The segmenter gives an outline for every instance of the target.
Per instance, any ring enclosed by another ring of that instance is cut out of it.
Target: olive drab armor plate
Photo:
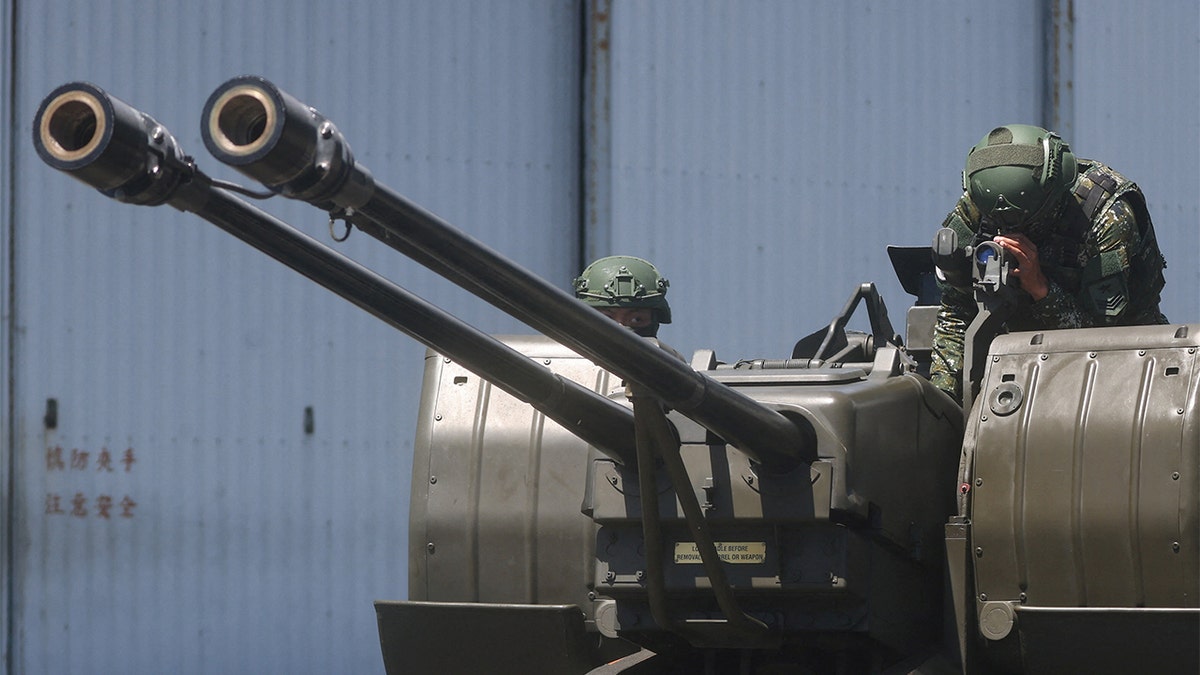
[[[711,378],[748,393],[768,406],[811,421],[820,458],[782,473],[767,472],[684,416],[670,414],[693,490],[710,518],[730,583],[750,613],[777,616],[785,635],[799,639],[810,630],[852,630],[898,649],[936,639],[938,605],[922,600],[938,596],[941,525],[952,510],[952,492],[937,486],[952,484],[960,430],[959,411],[923,378],[891,371],[885,358],[873,376],[858,368],[711,371]],[[593,451],[565,430],[452,361],[429,352],[414,461],[410,533],[410,596],[419,601],[576,604],[596,630],[613,635],[630,629],[657,631],[648,604],[640,493],[636,473]],[[665,589],[682,612],[721,617],[671,482],[659,475],[660,519],[666,536]],[[612,398],[625,399],[620,380],[554,342],[535,337],[510,337],[505,342],[552,369]],[[714,632],[713,645],[729,640]]]
[[[975,470],[969,482],[976,598],[980,635],[992,642],[1019,640],[1028,664],[1051,664],[1054,653],[1029,653],[1056,640],[1053,649],[1073,655],[1090,655],[1107,669],[1119,658],[1145,672],[1171,672],[1179,651],[1155,652],[1172,635],[1195,647],[1197,615],[1175,610],[1200,607],[1200,522],[1197,487],[1200,452],[1200,413],[1198,407],[1200,325],[1023,332],[998,337],[992,344],[985,380],[971,418]],[[1115,643],[1111,638],[1136,624],[1139,611],[1148,623]],[[1071,668],[1089,670],[1076,660]]]
[[[581,488],[587,481],[589,458],[588,445],[529,406],[451,360],[431,351],[427,355],[414,456],[410,518],[410,599],[458,602],[529,603],[540,601],[589,607],[586,584],[591,577],[591,548],[596,526],[580,514]],[[621,395],[620,380],[557,343],[538,337],[510,337],[505,342],[550,369],[607,396],[613,388]]]

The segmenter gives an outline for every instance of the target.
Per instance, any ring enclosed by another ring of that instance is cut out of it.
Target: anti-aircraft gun
[[[195,212],[429,346],[412,479],[409,600],[376,603],[384,662],[389,672],[588,673],[1033,671],[1077,658],[1082,646],[1111,647],[1113,625],[1138,639],[1126,655],[1184,673],[1198,661],[1185,642],[1197,626],[1197,384],[1197,325],[1010,335],[993,345],[981,401],[963,429],[963,410],[916,372],[920,365],[893,332],[875,288],[864,284],[826,330],[799,342],[791,358],[721,363],[704,349],[689,364],[630,332],[376,182],[329,120],[260,77],[241,77],[223,84],[207,100],[202,131],[209,152],[280,195],[305,201],[384,242],[547,335],[502,341],[486,336],[236,197],[239,188],[206,177],[157,121],[90,84],[67,84],[49,94],[38,111],[33,138],[42,159],[118,200]],[[1125,418],[1100,409],[1119,378],[1140,367],[1142,385]],[[1050,498],[1030,473],[1040,462],[1057,477],[1070,466],[1071,488]],[[866,299],[873,334],[846,332],[846,318]],[[1120,485],[1138,486],[1120,508],[1093,505]],[[1137,563],[1093,571],[1113,546]],[[1108,590],[1127,571],[1137,578],[1129,593]],[[1153,637],[1182,643],[1164,658]],[[1074,405],[1043,397],[1072,392]],[[1119,430],[1131,444],[1104,442]],[[1066,539],[1045,545],[1045,530]]]

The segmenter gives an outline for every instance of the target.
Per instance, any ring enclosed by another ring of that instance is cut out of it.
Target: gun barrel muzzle
[[[209,151],[220,161],[246,173],[270,189],[288,197],[310,202],[328,210],[336,207],[357,207],[370,198],[375,186],[370,174],[360,167],[356,168],[352,153],[333,123],[316,111],[260,77],[244,76],[227,81],[208,98],[203,113],[202,138]]]
[[[37,112],[33,129],[33,141],[39,156],[50,166],[71,175],[119,201],[148,205],[165,203],[176,186],[191,170],[189,160],[181,153],[173,136],[153,118],[90,83],[76,82],[60,86],[44,99]]]

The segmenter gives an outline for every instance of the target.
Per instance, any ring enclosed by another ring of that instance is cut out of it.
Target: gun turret
[[[437,351],[448,356],[535,408],[621,464],[633,464],[634,433],[631,410],[547,369],[522,354],[229,193],[195,167],[193,160],[184,154],[170,132],[151,117],[89,83],[70,83],[57,88],[41,103],[34,124],[34,146],[44,162],[120,201],[145,205],[167,204],[200,216]]]
[[[301,200],[349,219],[356,226],[459,285],[625,379],[640,384],[667,405],[694,420],[768,468],[782,470],[816,460],[815,435],[810,423],[801,417],[789,417],[697,371],[666,352],[655,347],[417,205],[374,181],[369,171],[356,162],[347,142],[331,121],[263,78],[248,76],[231,79],[213,92],[205,106],[202,125],[203,140],[213,156],[281,195]]]
[[[325,209],[559,341],[511,337],[506,344],[467,325],[232,194],[243,188],[206,177],[161,124],[89,83],[74,83],[55,89],[38,108],[33,134],[37,152],[49,164],[124,203],[168,206],[195,213],[449,358],[427,359],[413,458],[408,601],[377,601],[382,656],[388,672],[942,672],[959,664],[963,671],[1197,672],[1198,324],[1012,333],[993,342],[987,359],[976,358],[978,396],[965,422],[962,409],[920,375],[904,352],[873,284],[863,284],[829,327],[799,341],[790,359],[718,364],[711,351],[692,359],[698,372],[377,183],[326,118],[259,77],[234,78],[212,94],[205,109],[202,136],[212,153],[278,193]],[[952,230],[933,242],[939,266],[994,291],[1006,289],[1002,250],[976,257],[963,256]],[[495,405],[465,367],[530,405],[608,456],[578,452],[579,440],[530,434],[527,405]],[[625,378],[629,407],[576,383]],[[863,300],[871,319],[872,335],[847,336],[846,321]],[[982,356],[991,328],[977,322],[968,334],[970,352]],[[1000,308],[986,303],[980,310],[994,322]],[[554,358],[557,373],[528,357]]]

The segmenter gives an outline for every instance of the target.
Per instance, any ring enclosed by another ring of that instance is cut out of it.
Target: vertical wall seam
[[[582,124],[581,199],[581,214],[579,236],[579,257],[576,268],[581,269],[593,258],[612,254],[612,207],[611,82],[611,26],[612,0],[585,0],[583,15],[584,34],[581,119]]]
[[[0,574],[0,612],[0,627],[3,631],[3,666],[5,674],[13,672],[15,563],[14,539],[15,529],[15,464],[16,452],[15,409],[16,268],[15,145],[19,139],[19,125],[15,120],[17,35],[16,26],[17,0],[0,0],[0,45],[4,45],[5,67],[0,68],[0,90],[4,91],[0,105],[0,125],[9,142],[0,144],[0,165],[8,169],[0,174],[8,177],[0,185],[0,204],[4,205],[0,227],[0,259],[5,260],[7,272],[0,284],[3,291],[0,301],[0,369],[5,375],[0,392],[0,460],[3,473],[4,501],[0,508],[3,519],[0,549],[3,554],[3,570]]]
[[[1074,74],[1073,61],[1074,15],[1073,0],[1044,0],[1042,15],[1044,31],[1042,125],[1055,131],[1068,141],[1074,137]]]
[[[576,206],[576,217],[572,269],[582,269],[584,265],[587,209],[586,205],[589,195],[587,180],[588,171],[586,163],[588,159],[587,143],[588,105],[588,70],[591,64],[589,57],[590,46],[589,41],[591,21],[591,1],[581,0],[581,8],[578,27],[579,31],[579,63],[577,96],[579,103],[577,125],[578,135],[576,143],[578,179],[578,200]]]

